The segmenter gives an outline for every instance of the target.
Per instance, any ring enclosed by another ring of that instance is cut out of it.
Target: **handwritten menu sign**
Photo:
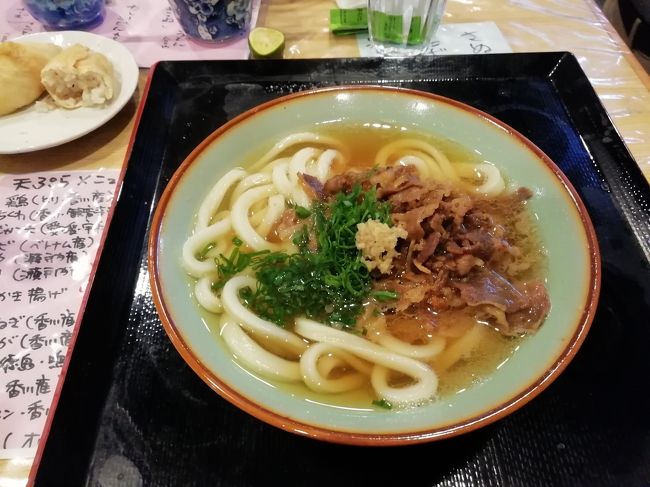
[[[29,453],[24,450],[35,449],[43,428],[74,329],[76,319],[114,193],[118,169],[97,171],[48,172],[25,175],[0,175],[0,458]]]
[[[503,36],[497,25],[493,22],[479,22],[475,23],[441,24],[434,39],[424,54],[429,55],[472,54],[505,53],[513,52],[511,47]],[[377,55],[366,33],[357,35],[357,40],[361,55],[365,57],[372,57]]]
[[[147,68],[156,62],[162,60],[203,60],[226,59],[247,59],[249,51],[245,36],[219,44],[206,43],[189,39],[183,32],[166,0],[107,0],[105,20],[101,24],[88,31],[93,33],[107,37],[123,44],[130,50],[139,66]],[[44,27],[29,14],[21,0],[7,0],[3,0],[3,11],[0,17],[0,41],[10,40],[20,36],[45,31]],[[253,0],[253,8],[251,25],[255,25],[261,0]]]

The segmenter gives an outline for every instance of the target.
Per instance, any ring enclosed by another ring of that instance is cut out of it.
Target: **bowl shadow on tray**
[[[435,485],[469,463],[476,463],[498,428],[491,426],[466,435],[438,442],[398,447],[368,448],[327,443],[280,430],[250,416],[224,400],[202,382],[185,363],[170,343],[157,318],[149,314],[150,319],[132,318],[139,322],[137,339],[124,339],[122,357],[128,357],[118,366],[116,378],[106,400],[88,473],[88,485],[112,485],[119,481],[132,485],[196,485],[229,486],[273,484],[281,479],[285,485],[384,485],[388,483],[402,485],[405,481],[403,469],[383,467],[409,464],[435,459],[425,473],[416,473],[410,485]],[[146,298],[141,309],[146,310],[152,303]]]
[[[581,195],[594,224],[602,259],[602,280],[599,304],[590,331],[576,357],[552,386],[553,394],[544,394],[525,407],[533,410],[544,398],[553,401],[546,406],[556,417],[541,409],[537,414],[548,417],[547,424],[556,430],[555,435],[561,440],[556,444],[565,454],[556,462],[586,479],[591,478],[594,485],[614,485],[615,481],[607,482],[595,472],[588,472],[582,456],[568,452],[572,448],[580,448],[584,455],[593,455],[608,474],[621,475],[648,469],[643,457],[650,428],[650,400],[645,382],[638,378],[650,376],[650,363],[647,359],[647,345],[650,341],[650,326],[639,326],[650,309],[650,297],[647,286],[640,285],[647,278],[649,269],[640,249],[635,247],[636,238],[626,225],[611,226],[618,219],[611,201],[611,189],[590,177],[583,167],[591,162],[581,161],[581,142],[572,136],[573,129],[561,120],[542,111],[507,103],[494,109],[493,114],[509,124],[516,125],[523,134],[529,137],[560,166],[569,179],[581,188]],[[562,398],[572,398],[562,404]]]
[[[551,387],[557,391],[567,390],[548,399],[555,401],[562,397],[572,397],[567,403],[551,405],[554,412],[561,415],[554,422],[561,433],[569,424],[574,435],[578,431],[584,434],[583,440],[573,439],[574,446],[583,441],[599,444],[599,448],[589,447],[601,460],[602,468],[611,473],[626,473],[649,469],[643,464],[646,439],[650,431],[650,400],[645,382],[638,379],[650,375],[650,365],[645,348],[650,341],[650,327],[641,325],[650,308],[650,297],[647,286],[643,287],[638,284],[646,280],[650,270],[639,248],[634,249],[636,238],[627,226],[612,227],[611,222],[618,220],[610,196],[611,189],[597,181],[591,180],[580,161],[579,150],[575,146],[578,141],[569,136],[574,130],[563,121],[538,109],[511,104],[504,104],[493,109],[492,113],[507,123],[515,125],[556,161],[571,181],[580,181],[581,195],[591,216],[598,239],[602,258],[602,282],[600,299],[595,318],[588,335],[581,349],[567,369]],[[595,485],[602,485],[603,481],[596,473],[582,472],[586,476],[593,476]],[[579,464],[577,456],[575,460],[565,459],[564,463],[576,463],[571,466],[579,471],[585,467]],[[526,408],[535,408],[539,399],[548,398],[548,394],[544,394]],[[544,124],[526,123],[536,118],[547,120]],[[561,449],[569,448],[566,443],[558,443]]]
[[[647,381],[639,379],[650,377],[650,364],[647,347],[650,342],[650,326],[639,326],[638,314],[646,314],[650,308],[650,296],[633,280],[629,279],[617,268],[603,261],[603,289],[595,320],[581,351],[567,370],[558,385],[573,388],[572,395],[579,400],[565,405],[567,421],[580,423],[580,427],[584,432],[583,442],[599,445],[594,451],[607,465],[608,471],[612,473],[629,474],[643,470],[650,476],[650,470],[643,453],[648,451],[647,439],[650,432],[650,397],[647,392]]]

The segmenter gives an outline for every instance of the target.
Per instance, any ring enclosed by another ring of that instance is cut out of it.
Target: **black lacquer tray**
[[[300,486],[455,485],[488,486],[650,486],[650,188],[610,121],[574,57],[567,52],[425,58],[402,60],[354,59],[280,61],[162,62],[153,70],[133,142],[121,192],[104,247],[48,435],[32,472],[36,485],[145,486]],[[561,167],[580,193],[594,222],[602,253],[603,275],[601,299],[591,331],[573,362],[547,390],[520,410],[494,424],[464,436],[426,444],[386,448],[352,447],[321,442],[279,430],[247,415],[219,397],[190,370],[168,340],[154,309],[148,284],[146,248],[149,221],[161,191],[180,162],[209,132],[248,108],[284,94],[327,85],[362,83],[397,85],[436,93],[468,103],[497,117],[529,137]]]

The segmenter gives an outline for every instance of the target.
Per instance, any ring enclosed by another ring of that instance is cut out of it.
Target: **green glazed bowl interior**
[[[184,161],[169,183],[156,210],[149,245],[150,276],[155,302],[166,330],[178,351],[199,376],[220,395],[259,419],[292,432],[334,442],[367,445],[388,445],[421,442],[463,433],[493,422],[525,404],[552,382],[574,356],[588,331],[597,303],[600,281],[599,255],[593,228],[582,202],[564,175],[538,148],[514,130],[482,112],[452,100],[417,91],[380,87],[360,86],[334,88],[299,93],[273,101],[245,113],[214,132]],[[309,131],[331,124],[386,124],[431,133],[468,148],[503,170],[510,188],[525,186],[535,193],[528,206],[538,224],[547,259],[546,283],[552,310],[538,332],[522,340],[513,355],[485,379],[461,392],[420,407],[396,411],[328,406],[313,398],[307,400],[289,389],[255,377],[236,362],[222,343],[206,311],[200,309],[192,295],[192,281],[180,266],[182,244],[192,231],[194,219],[202,198],[223,174],[291,133]]]

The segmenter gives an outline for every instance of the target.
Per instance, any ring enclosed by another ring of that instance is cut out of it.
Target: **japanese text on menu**
[[[73,335],[77,315],[113,197],[118,170],[97,171],[48,172],[40,174],[0,176],[0,457],[11,456],[11,452],[35,448],[40,437],[69,343]]]

